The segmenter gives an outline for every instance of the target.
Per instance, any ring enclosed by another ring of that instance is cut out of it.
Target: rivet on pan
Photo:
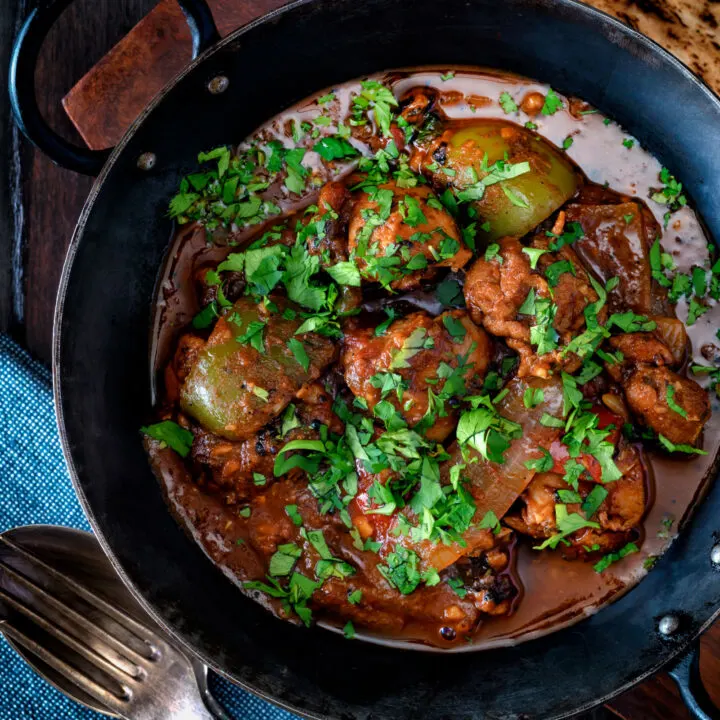
[[[138,158],[137,163],[137,167],[142,170],[146,171],[150,170],[155,166],[157,158],[155,154],[151,152],[146,152],[141,154]]]
[[[711,562],[715,565],[720,566],[720,543],[717,543],[712,547],[710,555]]]
[[[209,80],[207,87],[208,91],[212,94],[219,94],[223,93],[227,89],[229,85],[229,78],[223,75],[219,75]]]
[[[659,622],[658,629],[661,634],[667,637],[671,636],[677,632],[680,622],[676,615],[669,614],[663,617]]]

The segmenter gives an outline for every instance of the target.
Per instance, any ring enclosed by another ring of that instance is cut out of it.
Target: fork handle
[[[211,693],[208,683],[208,667],[201,661],[193,657],[191,661],[196,678],[199,692],[205,707],[208,711],[212,720],[234,720],[227,714],[224,709]]]

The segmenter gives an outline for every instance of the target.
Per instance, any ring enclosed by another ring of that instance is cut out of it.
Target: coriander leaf
[[[493,243],[488,245],[484,256],[485,261],[488,262],[495,259],[498,264],[503,265],[503,257],[499,254],[500,248],[498,243]]]
[[[294,544],[291,543],[287,544],[278,545],[277,550],[270,559],[268,571],[271,576],[276,577],[289,575],[292,571],[302,552],[301,548]]]
[[[465,340],[467,330],[461,321],[448,314],[443,314],[443,323],[448,332],[456,342]]]
[[[198,329],[204,329],[210,326],[218,315],[217,301],[213,301],[193,317],[192,324],[193,328]]]
[[[528,255],[530,259],[530,266],[532,270],[536,269],[539,258],[548,251],[543,249],[535,248],[523,248],[522,252]]]
[[[236,338],[237,341],[243,344],[248,344],[260,353],[265,353],[265,347],[263,337],[263,332],[266,326],[266,323],[262,321],[251,321],[244,333]]]
[[[601,573],[607,569],[610,565],[628,555],[634,553],[639,552],[639,549],[635,543],[630,542],[618,551],[616,552],[607,554],[593,566],[594,572]]]
[[[329,161],[353,157],[356,157],[360,153],[348,141],[340,137],[327,137],[320,140],[313,146],[313,150],[319,153],[324,160]]]
[[[535,407],[544,401],[544,392],[542,388],[527,387],[523,396],[523,403],[526,408],[531,409]]]
[[[554,114],[563,107],[562,99],[558,96],[552,88],[549,88],[545,98],[545,101],[541,110],[541,114],[548,116]]]
[[[189,430],[183,428],[174,421],[166,420],[155,424],[141,427],[140,431],[152,438],[166,445],[183,457],[186,457],[190,451],[194,437],[193,433]]]
[[[446,307],[461,307],[465,306],[462,288],[457,280],[450,278],[446,278],[435,287],[435,296],[440,303]]]
[[[287,345],[293,354],[296,360],[303,368],[307,373],[310,363],[310,359],[302,342],[296,338],[292,338],[287,341]]]
[[[525,299],[521,305],[518,309],[519,314],[531,315],[535,315],[536,310],[535,305],[536,292],[534,287],[531,287]]]
[[[595,486],[588,495],[582,505],[581,510],[589,520],[595,514],[602,503],[608,495],[608,491],[601,485],[595,485]]]
[[[325,267],[325,270],[339,285],[355,287],[360,287],[361,283],[361,278],[360,273],[355,263],[351,261],[341,261],[332,266]]]
[[[666,388],[666,400],[669,408],[676,413],[684,418],[687,418],[688,414],[686,410],[679,405],[677,403],[674,399],[675,393],[676,392],[674,386],[668,385]]]
[[[707,455],[708,453],[705,451],[687,444],[677,444],[673,443],[663,435],[659,433],[658,439],[663,446],[670,452],[683,452],[689,454]]]
[[[534,470],[538,472],[549,472],[555,466],[555,462],[550,452],[541,446],[536,449],[543,453],[541,458],[532,458],[524,463],[525,467],[530,470]]]
[[[506,185],[502,185],[501,187],[503,191],[506,196],[510,201],[512,205],[522,208],[526,209],[530,207],[527,202],[525,198],[521,197],[508,188]]]
[[[512,97],[507,91],[502,92],[499,98],[499,103],[504,113],[509,114],[514,113],[518,111],[518,106],[515,102]]]

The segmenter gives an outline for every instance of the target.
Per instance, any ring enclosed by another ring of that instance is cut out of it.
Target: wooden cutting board
[[[176,0],[161,0],[153,10],[71,89],[63,101],[64,109],[90,148],[99,149],[116,144],[142,109],[188,62],[191,56],[190,35]],[[716,0],[589,0],[588,4],[605,11],[644,33],[673,53],[703,79],[713,89],[720,94],[720,2]],[[224,37],[238,27],[285,4],[284,0],[208,0],[220,33]]]

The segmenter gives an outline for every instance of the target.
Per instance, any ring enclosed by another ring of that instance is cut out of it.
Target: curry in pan
[[[309,625],[314,621],[377,641],[418,642],[441,648],[488,646],[537,635],[582,617],[639,581],[670,541],[701,496],[718,449],[719,429],[712,407],[720,374],[719,322],[720,268],[683,186],[623,129],[584,102],[522,78],[460,68],[389,72],[328,89],[270,120],[241,144],[204,151],[169,206],[179,225],[158,285],[152,360],[158,416],[143,429],[147,450],[174,513],[210,556],[239,586],[280,616]]]

